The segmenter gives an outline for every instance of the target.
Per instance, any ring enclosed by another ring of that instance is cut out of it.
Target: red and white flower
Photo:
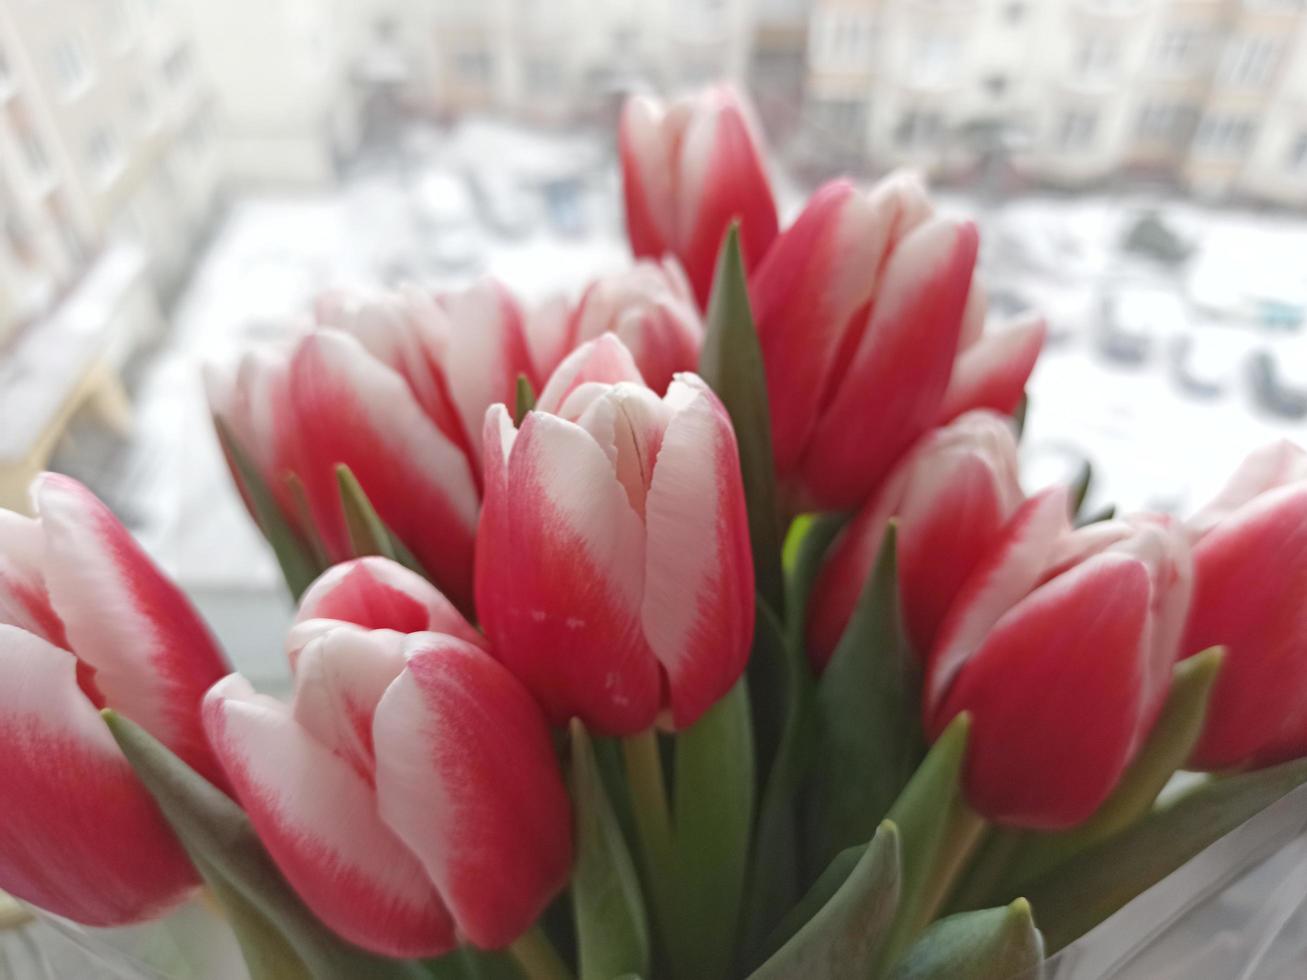
[[[486,491],[477,552],[477,608],[497,656],[532,690],[556,725],[576,715],[594,730],[614,734],[646,730],[664,710],[675,728],[687,727],[733,686],[745,666],[753,630],[753,574],[737,448],[730,420],[717,398],[695,374],[678,374],[661,400],[644,385],[629,352],[615,336],[608,333],[576,350],[559,368],[517,430],[503,405],[492,406],[486,418]]]
[[[182,900],[199,881],[187,857],[98,714],[108,706],[143,727],[196,770],[221,786],[226,785],[204,737],[198,712],[204,691],[229,670],[213,637],[178,588],[164,577],[110,511],[82,485],[66,477],[46,473],[34,484],[35,519],[0,510],[0,739],[0,786],[0,888],[41,908],[92,926],[120,925],[158,915]]]

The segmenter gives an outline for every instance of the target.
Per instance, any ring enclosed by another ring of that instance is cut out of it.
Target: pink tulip
[[[36,520],[0,510],[0,777],[0,889],[57,914],[94,926],[120,925],[161,914],[181,901],[198,881],[188,859],[98,714],[106,705],[138,723],[200,773],[225,788],[200,726],[199,705],[205,689],[229,670],[213,638],[181,592],[164,577],[108,509],[82,485],[66,477],[46,473],[34,486]]]
[[[578,349],[558,368],[518,430],[503,406],[493,406],[486,419],[486,494],[478,539],[477,607],[496,654],[530,688],[556,725],[578,716],[591,728],[610,735],[645,731],[665,709],[676,729],[690,725],[733,686],[745,666],[753,629],[753,575],[735,436],[723,406],[697,375],[678,374],[661,400],[644,386],[629,352],[615,336],[608,333]]]
[[[898,559],[902,608],[911,645],[922,657],[932,648],[936,632],[966,578],[995,541],[1023,499],[1017,472],[1017,448],[1010,418],[978,410],[962,415],[948,426],[932,431],[916,445],[837,539],[814,586],[808,612],[808,646],[815,670],[822,671],[845,629],[879,551],[888,519],[899,516]]]
[[[701,309],[706,309],[721,241],[732,220],[740,221],[741,243],[746,268],[752,270],[762,259],[778,232],[776,208],[755,126],[739,94],[722,85],[666,106],[648,97],[629,98],[622,111],[619,139],[628,235],[636,258],[674,255],[685,268]]]
[[[413,290],[360,301],[329,294],[317,301],[318,326],[301,337],[288,355],[262,352],[245,356],[233,379],[209,376],[210,401],[215,414],[225,420],[277,498],[286,519],[306,533],[319,538],[333,562],[352,557],[334,470],[339,463],[351,468],[382,520],[461,607],[470,608],[473,539],[479,499],[481,418],[490,403],[512,398],[518,374],[534,379],[518,306],[502,287],[488,280],[457,294],[432,295]],[[303,484],[305,500],[298,500],[289,483],[291,473]]]
[[[284,876],[322,922],[346,939],[368,950],[401,958],[441,955],[462,938],[487,949],[508,945],[531,925],[566,881],[571,863],[570,809],[545,719],[525,689],[484,650],[453,636],[340,626],[316,635],[299,653],[291,705],[258,694],[237,674],[216,684],[204,700],[205,727],[257,832]]]
[[[1042,830],[1064,829],[1086,820],[1108,796],[1153,723],[1165,699],[1192,590],[1192,560],[1183,528],[1166,518],[1145,516],[1069,529],[1066,490],[1059,488],[1036,495],[1024,504],[963,586],[939,632],[927,665],[923,715],[929,735],[936,737],[953,717],[964,710],[973,716],[964,783],[972,806],[997,823]]]
[[[750,289],[766,372],[777,474],[792,509],[852,509],[860,506],[905,450],[938,420],[963,328],[978,240],[974,226],[933,217],[923,189],[912,179],[896,175],[864,195],[842,180],[827,184],[814,195],[795,223],[780,236],[751,278]]]
[[[1250,454],[1215,500],[1189,523],[1195,537],[1195,594],[1181,650],[1186,657],[1219,643],[1227,653],[1212,694],[1203,732],[1191,762],[1199,768],[1217,770],[1265,766],[1307,755],[1307,452],[1284,440]]]
[[[998,330],[969,339],[964,336],[938,416],[938,424],[944,424],[968,411],[987,409],[1009,416],[1017,409],[1046,338],[1047,328],[1043,317],[1025,313]],[[977,283],[973,283],[972,296],[983,295]]]
[[[564,301],[552,300],[540,307],[529,320],[527,334],[538,376],[546,379],[568,353],[581,344],[611,331],[629,348],[643,377],[655,392],[665,392],[675,373],[696,368],[703,336],[703,325],[687,280],[674,259],[659,262],[643,260],[624,272],[597,279],[587,286],[574,308]]]
[[[287,649],[293,669],[300,652],[313,638],[345,623],[368,630],[391,630],[401,633],[433,632],[447,634],[482,647],[486,646],[484,638],[440,591],[419,575],[391,560],[377,556],[368,556],[333,566],[316,579],[303,594],[287,642]]]

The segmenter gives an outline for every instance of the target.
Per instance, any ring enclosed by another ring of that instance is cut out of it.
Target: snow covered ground
[[[418,163],[363,168],[339,190],[315,196],[260,196],[241,199],[232,206],[174,311],[172,333],[138,388],[138,435],[132,451],[151,459],[130,489],[144,542],[195,596],[240,668],[265,681],[283,676],[277,638],[289,612],[273,563],[230,486],[209,424],[199,372],[203,361],[227,361],[248,344],[278,336],[318,290],[332,286],[367,286],[411,275],[449,286],[489,272],[501,277],[530,302],[557,291],[575,292],[588,278],[628,261],[620,227],[619,192],[609,150],[488,129],[410,148]],[[1264,324],[1263,296],[1307,297],[1307,222],[1142,198],[1038,197],[997,204],[945,194],[944,208],[976,215],[982,229],[982,267],[996,314],[1029,305],[1047,310],[1055,338],[1033,378],[1025,449],[1029,489],[1071,475],[1085,458],[1096,467],[1092,503],[1187,512],[1201,502],[1250,448],[1282,434],[1307,442],[1307,420],[1275,416],[1258,400],[1247,361],[1259,350],[1270,351],[1287,376],[1307,381],[1302,332]],[[1119,243],[1137,216],[1157,207],[1193,253],[1181,267],[1166,267],[1123,251]],[[1100,327],[1110,320],[1133,360],[1112,355]],[[501,161],[497,170],[468,177],[477,158]]]

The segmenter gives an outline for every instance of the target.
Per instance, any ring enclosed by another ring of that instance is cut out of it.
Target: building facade
[[[112,241],[138,244],[148,256],[151,279],[164,291],[173,286],[187,265],[191,247],[206,224],[217,180],[208,92],[195,69],[193,43],[165,0],[10,0],[0,10],[0,339],[48,311]]]
[[[1122,174],[1158,177],[1179,182],[1202,196],[1241,196],[1307,206],[1307,42],[1307,5],[1300,0],[815,0],[808,39],[805,109],[811,141],[834,157],[867,160],[876,168],[910,164],[941,175],[966,173],[998,161],[1015,173],[1044,182],[1077,186]]]

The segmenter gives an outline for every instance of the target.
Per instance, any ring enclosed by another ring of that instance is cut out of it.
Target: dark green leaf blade
[[[377,555],[395,560],[390,534],[368,499],[360,483],[347,465],[338,464],[335,469],[337,485],[352,553],[356,557]]]
[[[213,421],[221,447],[252,511],[255,522],[273,550],[288,589],[296,601],[324,568],[314,557],[314,549],[288,521],[255,465],[222,418],[215,415]]]
[[[1050,952],[1056,952],[1084,934],[1227,833],[1307,781],[1307,758],[1252,772],[1209,779],[1159,806],[1149,816],[1081,853],[1030,884],[1025,893],[1037,911]]]
[[[848,848],[838,854],[797,903],[786,912],[758,948],[756,957],[759,962],[767,960],[789,941],[836,893],[858,863],[865,850],[865,845]]]
[[[755,832],[755,842],[745,903],[743,944],[746,952],[755,948],[797,898],[801,880],[799,857],[799,794],[811,757],[812,677],[801,649],[786,642],[779,623],[764,601],[759,600],[754,655],[755,660],[770,659],[785,665],[786,675],[777,686],[787,696],[769,772],[763,786]],[[759,712],[755,710],[755,731],[759,725]]]
[[[835,893],[770,959],[751,975],[751,980],[788,980],[801,977],[805,980],[843,980],[854,977],[870,977],[898,902],[900,861],[898,835],[891,821],[885,821],[878,828],[870,843],[866,845],[857,863]]]
[[[102,714],[117,743],[187,851],[204,871],[221,879],[244,899],[248,910],[257,911],[283,937],[316,980],[420,980],[425,974],[419,965],[375,956],[345,942],[318,921],[284,880],[256,836],[245,813],[223,793],[198,775],[142,728],[108,708]]]
[[[924,752],[919,713],[919,669],[906,640],[899,613],[895,524],[889,523],[872,573],[864,586],[852,618],[817,685],[815,717],[816,749],[809,794],[807,856],[808,868],[823,868],[843,849],[868,839],[911,777]]]
[[[698,372],[721,400],[732,420],[738,444],[757,588],[777,614],[785,614],[780,558],[781,541],[768,401],[762,355],[750,306],[747,277],[740,248],[738,222],[729,228],[719,252],[717,266],[705,322],[706,328]]]
[[[754,814],[754,752],[746,681],[742,680],[694,725],[676,736],[674,818],[679,904],[674,930],[679,949],[673,952],[674,968],[682,979],[725,976],[735,956]]]
[[[1009,906],[959,914],[938,921],[925,931],[890,974],[890,980],[1037,980],[1043,975],[1043,940],[1032,918],[1030,904],[1023,899],[1018,899]]]
[[[577,852],[570,888],[577,927],[581,980],[603,980],[626,973],[647,974],[650,963],[650,937],[643,898],[634,864],[601,779],[590,738],[581,722],[573,720],[571,727],[571,759],[570,780],[575,816]]]
[[[515,400],[513,416],[514,427],[519,427],[528,412],[534,409],[536,401],[536,395],[528,378],[523,374],[519,374],[516,380],[515,389]]]

